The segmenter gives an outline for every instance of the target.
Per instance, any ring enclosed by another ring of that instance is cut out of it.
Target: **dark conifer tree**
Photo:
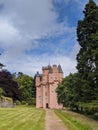
[[[98,96],[97,97],[98,93],[98,7],[93,0],[89,0],[89,2],[90,3],[86,4],[84,11],[83,10],[84,15],[84,19],[79,21],[78,22],[77,31],[77,35],[78,39],[77,39],[80,45],[80,50],[77,56],[77,63],[78,61],[77,68],[80,75],[80,77],[83,83],[83,90],[85,98],[83,98],[87,101],[90,100],[95,100]]]

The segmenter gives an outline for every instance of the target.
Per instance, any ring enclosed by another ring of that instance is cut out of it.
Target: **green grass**
[[[41,109],[37,109],[33,107],[21,106],[14,108],[0,108],[0,130],[44,130],[45,128],[45,110]]]
[[[70,111],[67,111],[55,110],[55,112],[58,116],[64,123],[68,129],[69,130],[98,130],[98,122],[84,116]]]

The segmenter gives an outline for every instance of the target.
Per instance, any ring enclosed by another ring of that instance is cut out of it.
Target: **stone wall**
[[[14,107],[13,100],[10,98],[4,97],[0,99],[0,107],[3,107],[10,108]]]

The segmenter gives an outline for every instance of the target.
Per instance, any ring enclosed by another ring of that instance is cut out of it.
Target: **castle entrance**
[[[46,108],[49,108],[49,106],[47,102],[46,104]]]

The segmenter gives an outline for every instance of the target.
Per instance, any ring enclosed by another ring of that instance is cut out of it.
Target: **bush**
[[[32,98],[28,99],[28,105],[36,105],[36,99],[35,98]]]
[[[84,112],[88,114],[93,114],[98,113],[98,103],[93,101],[89,103],[79,103],[79,107],[80,107],[84,108],[82,109],[83,111]]]
[[[1,98],[4,92],[2,88],[0,88],[0,98]]]
[[[26,101],[22,101],[21,103],[22,105],[26,105],[28,103]]]
[[[15,101],[16,105],[21,105],[21,102],[18,100]]]
[[[6,100],[10,102],[13,102],[13,99],[9,97],[5,97]]]

